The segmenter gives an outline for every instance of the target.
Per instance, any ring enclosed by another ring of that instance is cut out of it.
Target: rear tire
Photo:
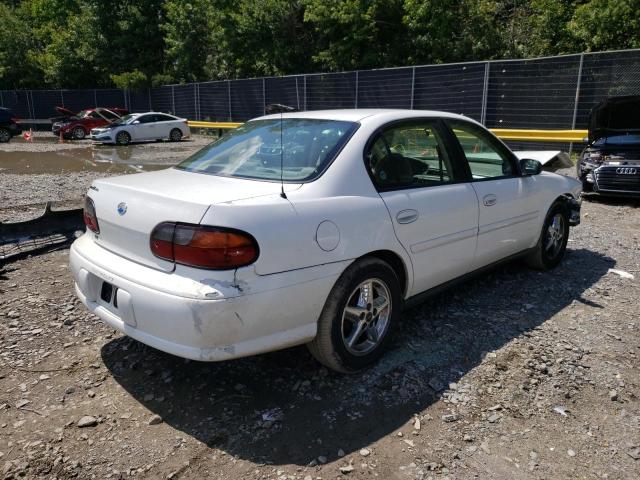
[[[125,131],[121,131],[116,134],[115,140],[117,145],[129,145],[131,141],[131,137],[129,133]]]
[[[11,133],[8,129],[4,128],[0,128],[0,143],[6,143],[10,141],[11,139]]]
[[[532,268],[539,270],[548,270],[557,266],[563,258],[565,253],[569,234],[569,218],[567,210],[562,203],[556,202],[551,207],[545,219],[538,243],[533,253],[525,259],[527,264]]]
[[[86,137],[86,133],[83,127],[77,127],[73,129],[72,134],[72,138],[76,140],[82,140]]]
[[[384,261],[374,258],[364,258],[355,262],[344,271],[330,292],[318,321],[318,331],[314,340],[307,345],[311,353],[319,362],[332,369],[344,373],[355,372],[377,361],[388,347],[394,327],[398,322],[402,301],[400,283],[394,270]]]
[[[177,142],[181,141],[183,135],[181,130],[177,128],[175,128],[170,131],[169,140],[173,142]]]

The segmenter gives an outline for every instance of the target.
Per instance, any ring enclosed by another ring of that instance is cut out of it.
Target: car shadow
[[[359,374],[344,376],[329,371],[315,362],[303,347],[221,363],[202,363],[183,360],[145,346],[126,337],[120,337],[102,346],[102,359],[116,381],[138,401],[174,428],[228,454],[258,463],[306,465],[320,456],[336,461],[340,448],[348,455],[395,431],[415,415],[437,401],[442,390],[452,382],[458,382],[489,353],[542,324],[574,301],[598,307],[598,303],[586,298],[587,292],[616,262],[612,259],[586,249],[568,250],[564,263],[549,273],[532,271],[517,263],[512,263],[448,291],[417,307],[405,312],[390,350],[377,365]]]

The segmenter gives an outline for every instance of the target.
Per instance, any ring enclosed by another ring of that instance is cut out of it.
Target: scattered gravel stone
[[[151,416],[148,421],[148,425],[155,425],[159,424],[163,422],[163,420],[161,416],[157,414],[155,414]]]
[[[77,423],[78,428],[91,427],[96,426],[98,422],[96,418],[92,416],[83,416]]]

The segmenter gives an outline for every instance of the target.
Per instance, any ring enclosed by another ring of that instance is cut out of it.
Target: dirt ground
[[[0,272],[0,467],[5,478],[65,478],[296,479],[635,479],[640,478],[640,211],[638,202],[593,199],[583,202],[583,224],[573,229],[565,261],[552,272],[534,272],[516,262],[463,285],[403,314],[392,348],[380,363],[358,375],[342,376],[320,367],[303,347],[229,362],[208,364],[186,361],[151,349],[106,327],[76,300],[68,267],[68,249],[9,263]],[[0,188],[21,179],[0,175]],[[14,200],[14,209],[20,210],[20,198]]]

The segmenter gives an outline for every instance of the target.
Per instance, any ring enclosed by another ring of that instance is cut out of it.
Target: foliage
[[[640,47],[640,0],[117,0],[25,0],[0,2],[0,89],[63,87],[111,87],[141,88],[145,86],[227,78],[372,68],[511,57],[515,58],[601,50]]]

